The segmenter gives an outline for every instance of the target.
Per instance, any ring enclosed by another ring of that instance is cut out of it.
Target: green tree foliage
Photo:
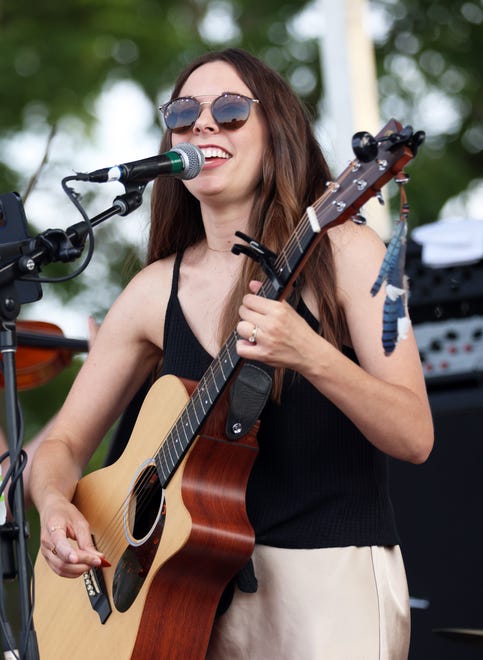
[[[303,3],[297,2],[279,7],[275,0],[270,0],[257,7],[250,0],[241,5],[204,0],[189,0],[181,3],[175,0],[52,0],[40,4],[31,0],[0,1],[0,141],[28,132],[42,136],[47,144],[48,134],[68,118],[74,118],[85,126],[87,140],[96,120],[95,102],[103,90],[119,81],[133,80],[152,103],[152,123],[160,133],[158,103],[165,98],[179,70],[199,53],[228,44],[241,45],[263,56],[299,86],[310,104],[315,108],[321,89],[317,44],[289,34],[288,21]],[[0,149],[0,191],[18,190],[24,195],[33,173],[25,167],[18,171],[11,167],[5,149]],[[132,249],[116,239],[116,254],[109,277],[119,280],[118,266],[131,256]],[[59,296],[68,301],[84,289],[84,280],[74,280],[56,289]],[[65,274],[66,267],[56,265],[49,274]],[[44,169],[39,178],[45,184],[47,173]],[[105,229],[105,237],[113,237],[113,232]],[[112,245],[113,240],[105,240],[105,246]],[[73,168],[75,153],[68,167]],[[94,193],[88,193],[87,203]]]
[[[224,5],[223,15],[230,17],[239,27],[231,32],[231,41],[259,52],[273,49],[271,56],[277,58],[277,65],[286,73],[293,72],[296,49],[286,51],[283,47],[288,40],[286,22],[303,3],[293,2],[281,10],[273,0],[256,4],[248,1],[228,12],[228,4],[191,0],[181,3],[174,0],[52,0],[38,4],[33,0],[20,0],[14,3],[4,0],[0,4],[0,71],[3,83],[0,93],[0,126],[4,132],[28,128],[29,111],[41,108],[48,122],[52,123],[69,113],[89,121],[91,103],[108,80],[131,78],[140,84],[150,98],[156,99],[160,89],[170,84],[181,68],[197,54],[215,45],[201,33],[207,12],[212,11],[216,21],[216,5]],[[218,45],[230,40],[230,34],[226,40],[221,28],[216,40]],[[309,55],[309,65],[316,65],[316,49],[312,49]]]
[[[164,99],[180,67],[205,49],[237,44],[258,54],[290,80],[315,115],[323,90],[318,39],[300,36],[293,28],[293,18],[310,4],[306,1],[246,0],[103,0],[0,0],[0,192],[25,189],[30,173],[13,168],[2,145],[27,131],[47,136],[50,130],[72,116],[85,127],[87,141],[96,119],[95,101],[106,87],[118,81],[133,80],[152,103],[152,124],[160,131],[157,104]],[[375,42],[382,116],[386,121],[391,115],[427,133],[428,139],[410,168],[411,224],[434,221],[447,200],[471,188],[471,183],[481,178],[483,140],[481,67],[483,0],[369,0],[373,19],[383,23]],[[116,236],[111,224],[96,231],[99,240],[97,248],[108,264],[105,285],[122,286],[125,260],[140,258],[135,248]],[[87,287],[85,277],[55,288],[55,294],[67,307]],[[96,308],[87,310],[101,316],[112,299],[97,295]],[[65,273],[66,266],[55,266],[54,274]]]
[[[175,0],[52,0],[40,3],[30,0],[0,0],[0,139],[36,125],[40,118],[51,126],[66,116],[77,116],[89,125],[93,120],[93,102],[107,83],[123,79],[134,79],[153,102],[153,122],[157,121],[155,106],[162,90],[167,89],[181,66],[204,49],[227,44],[241,45],[262,56],[292,81],[311,107],[315,109],[322,87],[318,46],[315,40],[303,40],[290,29],[290,20],[310,3],[299,0],[287,0],[282,4],[269,0],[262,3],[251,0],[186,0],[181,3]],[[465,190],[472,180],[480,177],[483,141],[481,84],[482,0],[432,0],[422,3],[417,0],[370,0],[371,9],[384,18],[386,28],[376,42],[376,49],[382,108],[399,117],[404,114],[409,122],[421,118],[429,125],[415,127],[427,130],[428,141],[412,168],[413,179],[418,180],[417,193],[418,223],[434,220],[447,199]],[[19,173],[11,170],[0,152],[0,191],[18,187]],[[446,115],[446,122],[439,121],[440,115]]]
[[[260,3],[247,2],[242,5],[202,0],[50,0],[39,3],[32,0],[0,0],[0,171],[0,193],[18,189],[24,195],[32,173],[25,167],[17,169],[11,166],[5,149],[6,141],[18,140],[26,132],[39,136],[47,143],[49,132],[57,130],[53,144],[66,129],[65,118],[75,118],[74,127],[83,124],[87,141],[96,122],[95,103],[102,91],[119,81],[133,80],[152,103],[152,122],[160,133],[157,105],[164,98],[180,69],[199,53],[228,44],[241,45],[263,56],[289,78],[300,79],[300,71],[312,71],[303,91],[314,106],[320,95],[320,81],[317,44],[289,35],[288,19],[303,3],[281,6],[273,0]],[[85,311],[101,319],[114,296],[105,294],[120,288],[133,271],[132,266],[126,274],[126,264],[139,262],[138,250],[120,237],[114,223],[107,223],[96,229],[96,257],[106,264],[105,275],[92,285],[87,268],[86,275],[60,285],[43,285],[44,296],[54,294],[67,309],[72,309],[90,284],[98,292]],[[65,379],[56,379],[52,386],[38,393],[22,395],[27,423],[27,438],[45,422],[55,406],[40,405],[38,399],[59,402],[66,390]],[[79,220],[73,206],[62,216],[53,205],[51,226],[64,228]],[[43,274],[58,276],[72,270],[77,264],[47,266]],[[95,193],[82,191],[84,208],[90,211]],[[47,165],[35,184],[42,186],[53,174]]]
[[[388,29],[376,47],[381,103],[382,107],[396,116],[404,115],[409,123],[419,121],[415,128],[426,130],[427,141],[410,168],[411,178],[410,197],[417,216],[412,222],[423,223],[435,221],[445,201],[464,192],[469,192],[477,180],[481,181],[483,169],[483,92],[481,63],[483,56],[483,1],[431,0],[424,2],[417,0],[372,0],[372,4],[384,16]]]

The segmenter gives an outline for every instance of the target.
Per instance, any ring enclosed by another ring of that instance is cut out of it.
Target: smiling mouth
[[[220,158],[223,159],[230,159],[231,155],[227,152],[221,148],[209,147],[204,148],[200,147],[205,157],[205,160]]]

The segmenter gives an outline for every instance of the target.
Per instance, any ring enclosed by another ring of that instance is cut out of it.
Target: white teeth
[[[226,159],[230,158],[229,154],[223,150],[219,148],[215,148],[210,147],[206,148],[201,148],[202,151],[206,159],[207,158],[222,158]]]

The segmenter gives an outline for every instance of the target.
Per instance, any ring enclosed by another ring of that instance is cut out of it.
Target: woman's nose
[[[218,126],[211,112],[211,102],[202,102],[200,105],[200,113],[193,127],[193,130],[207,130],[211,131],[218,130]]]

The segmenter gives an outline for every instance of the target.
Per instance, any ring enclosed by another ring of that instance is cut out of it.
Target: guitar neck
[[[233,378],[242,361],[236,350],[237,332],[233,331],[219,353],[214,359],[196,387],[187,404],[175,423],[155,457],[156,463],[162,486],[166,487],[177,468],[196,437],[202,425],[214,407],[222,393]],[[277,274],[277,284],[267,276],[257,295],[270,299],[279,299],[286,294],[295,275],[299,272],[309,246],[313,243],[321,229],[311,225],[309,220],[304,215],[297,240],[292,238],[277,258],[274,269]]]
[[[325,192],[313,205],[308,207],[290,238],[274,262],[272,273],[263,282],[258,295],[273,300],[281,300],[289,295],[293,283],[300,273],[310,255],[325,231],[355,216],[366,201],[380,192],[381,187],[401,171],[414,154],[404,142],[394,144],[389,141],[383,146],[379,146],[378,157],[368,164],[355,159],[346,168],[335,182],[329,182]],[[160,480],[163,487],[167,485],[224,390],[241,364],[241,360],[236,351],[237,333],[234,331],[197,385],[188,403],[175,423],[155,457]],[[402,127],[397,121],[391,120],[377,136],[382,142]]]

